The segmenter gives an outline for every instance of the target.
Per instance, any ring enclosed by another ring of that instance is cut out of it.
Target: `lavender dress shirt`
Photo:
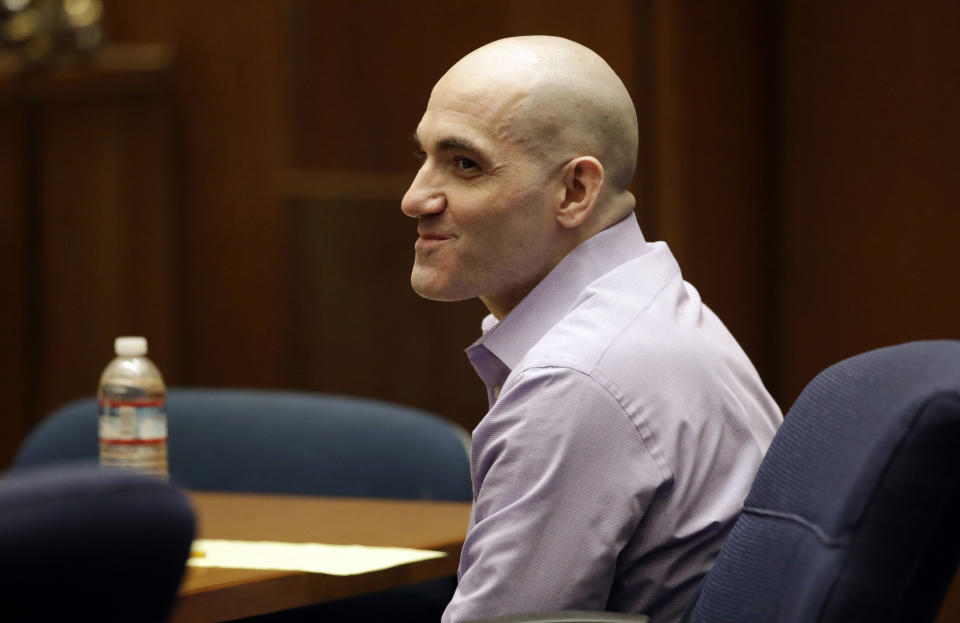
[[[762,457],[783,417],[740,346],[682,276],[666,243],[646,243],[634,216],[630,216],[573,249],[499,324],[491,315],[484,319],[482,337],[467,349],[468,358],[487,387],[490,409],[473,433],[471,462],[474,504],[459,569],[459,586],[442,619],[447,623],[510,613],[580,609],[647,613],[654,623],[677,621],[696,584],[710,567],[746,495]]]

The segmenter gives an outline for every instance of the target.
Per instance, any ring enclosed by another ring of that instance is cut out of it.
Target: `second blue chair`
[[[471,490],[465,432],[457,426],[423,411],[370,399],[298,392],[214,389],[172,389],[168,392],[169,460],[172,482],[196,490],[363,497],[470,501]],[[54,412],[31,433],[15,459],[13,470],[55,463],[97,458],[97,403],[93,397],[71,403]]]

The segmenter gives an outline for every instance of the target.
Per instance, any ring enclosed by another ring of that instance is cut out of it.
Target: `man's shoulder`
[[[641,296],[632,292],[628,284],[619,283],[613,278],[599,280],[588,288],[575,303],[541,338],[527,353],[521,365],[539,366],[548,365],[554,360],[577,360],[580,366],[591,368],[611,349],[626,346],[630,348],[659,345],[683,328],[676,311],[681,304],[686,284],[678,277],[662,285],[654,295]],[[699,297],[694,303],[699,307]],[[660,339],[663,334],[666,340]]]
[[[642,383],[647,390],[660,386],[670,389],[687,382],[702,386],[716,375],[715,370],[753,369],[739,345],[716,315],[701,301],[696,289],[677,275],[650,299],[634,299],[622,287],[611,291],[600,287],[589,293],[546,333],[527,353],[515,370],[549,367],[572,368],[593,378],[600,378],[632,387]]]

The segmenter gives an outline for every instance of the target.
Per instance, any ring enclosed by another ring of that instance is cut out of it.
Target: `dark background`
[[[907,340],[960,337],[957,234],[960,229],[960,3],[814,0],[751,1],[489,0],[480,3],[260,0],[107,0],[105,17],[110,43],[135,46],[111,51],[97,67],[29,75],[0,68],[0,275],[4,293],[0,313],[0,467],[7,465],[21,439],[43,414],[65,401],[93,393],[117,334],[145,334],[169,385],[280,387],[366,395],[419,406],[472,428],[485,413],[485,393],[461,351],[478,335],[481,303],[440,304],[421,300],[407,286],[416,225],[400,213],[399,201],[416,168],[408,138],[418,122],[432,84],[459,56],[490,40],[514,34],[557,34],[585,43],[606,58],[633,93],[641,126],[637,213],[648,239],[667,239],[691,283],[738,337],[784,411],[817,371],[856,352]]]

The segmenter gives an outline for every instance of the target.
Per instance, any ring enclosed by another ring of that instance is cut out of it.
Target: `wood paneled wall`
[[[791,400],[820,368],[863,350],[913,339],[960,338],[960,248],[956,242],[960,227],[960,31],[960,3],[912,4],[890,2],[872,3],[786,2],[782,18],[779,133],[780,189],[777,207],[782,221],[781,316],[782,399]]]
[[[182,301],[176,312],[182,320],[180,373],[168,379],[174,384],[235,385],[273,387],[285,385],[282,348],[286,314],[284,297],[286,280],[284,229],[276,180],[283,167],[284,117],[285,26],[280,2],[181,2],[155,3],[142,0],[128,0],[107,7],[108,30],[114,40],[126,43],[171,42],[176,48],[175,91],[179,107],[180,179],[183,187],[180,253],[185,269],[178,275]]]
[[[4,285],[7,292],[3,307],[3,394],[16,406],[0,419],[5,464],[22,437],[43,413],[68,399],[94,392],[100,371],[112,352],[112,334],[143,333],[151,336],[154,353],[175,373],[173,352],[177,328],[175,280],[178,273],[175,249],[177,220],[173,150],[170,140],[173,124],[168,85],[170,56],[164,48],[148,48],[124,53],[104,52],[91,67],[61,67],[33,74],[0,74],[0,99],[5,127],[0,178],[3,200]]]
[[[14,102],[0,100],[0,136],[5,137],[0,143],[0,279],[5,293],[0,308],[0,387],[5,395],[6,413],[0,416],[0,470],[13,454],[32,423],[27,414],[26,378],[36,369],[28,366],[29,359],[26,346],[28,339],[28,316],[33,311],[28,308],[26,293],[28,252],[26,244],[27,216],[21,207],[25,199],[27,179],[25,173],[25,111]]]

